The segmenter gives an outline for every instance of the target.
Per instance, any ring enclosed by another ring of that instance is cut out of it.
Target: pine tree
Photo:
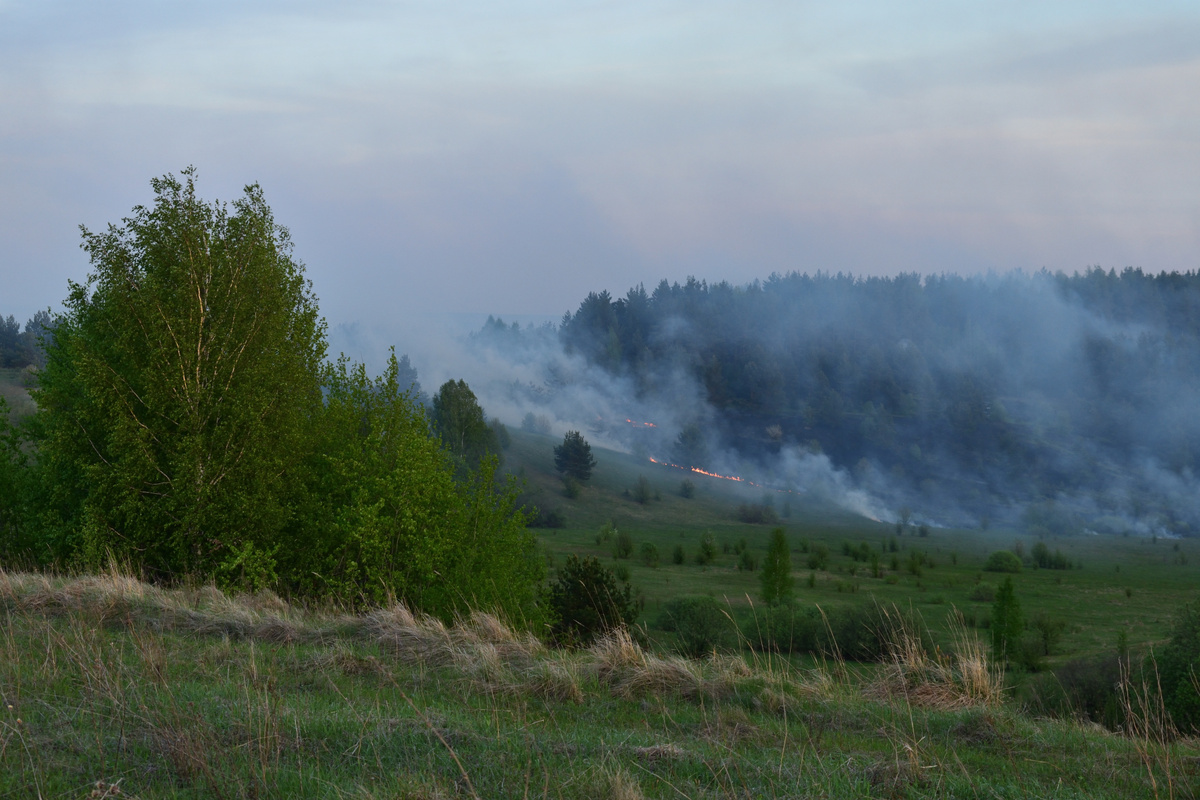
[[[592,454],[590,446],[578,431],[567,431],[562,444],[554,448],[556,470],[580,482],[586,482],[590,477],[596,462]]]

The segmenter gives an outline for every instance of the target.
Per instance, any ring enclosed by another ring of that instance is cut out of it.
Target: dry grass
[[[937,652],[930,654],[915,631],[902,615],[889,613],[885,616],[889,624],[889,661],[878,677],[866,689],[867,697],[889,702],[901,700],[909,705],[945,710],[998,705],[1003,698],[1003,673],[992,665],[985,648],[973,631],[967,629],[956,611],[952,629],[954,645],[951,653]]]

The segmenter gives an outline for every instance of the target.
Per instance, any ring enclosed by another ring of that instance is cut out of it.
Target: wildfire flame
[[[686,467],[672,463],[657,460],[650,456],[649,460],[653,463],[674,468],[692,472],[710,477],[748,484],[754,486],[761,486],[740,476],[733,476],[723,475],[703,470],[696,467]]]
[[[657,427],[654,423],[648,422],[640,422],[640,423],[626,417],[625,421],[632,425],[641,425],[647,427]]]

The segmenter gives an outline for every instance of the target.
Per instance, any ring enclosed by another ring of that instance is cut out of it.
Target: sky
[[[388,332],[431,318],[557,318],[594,289],[622,295],[633,285],[698,278],[739,283],[790,270],[886,274],[1139,267],[1151,271],[1200,269],[1200,4],[1189,2],[807,2],[800,0],[381,2],[93,0],[0,0],[0,313],[23,319],[66,298],[68,280],[84,281],[89,269],[77,226],[101,229],[152,198],[149,179],[195,165],[202,198],[232,200],[255,181],[292,237],[332,329]]]

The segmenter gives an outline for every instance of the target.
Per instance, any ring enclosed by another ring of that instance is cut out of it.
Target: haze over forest
[[[1200,530],[1200,504],[1196,475],[1200,446],[1200,275],[1096,270],[1074,275],[1042,273],[979,277],[901,275],[890,279],[787,273],[742,286],[698,281],[633,288],[622,298],[592,292],[557,325],[523,326],[494,318],[472,335],[458,358],[439,350],[440,365],[467,379],[489,413],[513,425],[530,413],[560,430],[580,427],[594,440],[671,463],[747,478],[767,487],[823,496],[869,516],[893,520],[908,508],[916,519],[937,525],[1015,524],[1050,533],[1099,532],[1184,535]],[[416,364],[427,363],[420,350],[412,351]]]

